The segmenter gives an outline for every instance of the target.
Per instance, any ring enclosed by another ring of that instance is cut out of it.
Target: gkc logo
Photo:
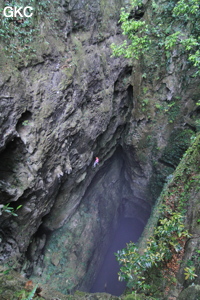
[[[3,16],[8,18],[11,17],[22,17],[20,18],[26,17],[28,18],[32,16],[34,14],[30,11],[33,11],[33,8],[31,6],[21,7],[16,7],[6,6],[3,11]]]

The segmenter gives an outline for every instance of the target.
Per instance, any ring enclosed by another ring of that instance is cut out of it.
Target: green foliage
[[[30,125],[29,121],[27,120],[23,121],[22,124],[23,126],[27,126]]]
[[[33,289],[29,294],[28,297],[27,297],[24,299],[21,300],[32,300],[35,294],[36,290],[38,286],[38,284],[36,284],[36,285]]]
[[[154,1],[152,1],[152,8],[154,15],[153,19],[148,18],[148,23],[143,19],[138,20],[131,16],[131,11],[136,10],[142,7],[142,1],[132,1],[132,7],[127,9],[122,8],[120,20],[123,34],[127,36],[128,41],[125,40],[121,45],[112,44],[111,47],[113,51],[113,55],[116,56],[122,55],[128,58],[132,57],[138,59],[143,54],[150,50],[155,49],[166,53],[168,58],[175,47],[181,53],[187,53],[188,57],[188,61],[192,63],[199,70],[194,74],[197,75],[200,73],[200,53],[199,49],[200,41],[200,19],[199,0],[180,0],[178,1],[172,0],[167,3],[158,4]]]
[[[151,42],[147,35],[149,30],[148,27],[144,21],[129,19],[130,12],[126,12],[125,8],[122,8],[121,11],[120,22],[123,24],[121,26],[123,31],[123,35],[127,35],[129,40],[131,41],[128,44],[126,40],[119,46],[117,46],[113,43],[111,47],[113,51],[113,55],[116,56],[124,55],[127,58],[136,57],[134,58],[138,59],[140,55],[149,49],[149,45]],[[142,1],[134,0],[133,0],[132,5],[133,7],[142,5]]]
[[[156,103],[155,106],[157,109],[161,109],[162,107],[163,106],[158,103]]]
[[[200,106],[200,100],[197,100],[199,101],[195,104],[198,106]]]
[[[165,49],[172,49],[178,42],[179,38],[181,34],[181,32],[179,31],[176,32],[166,37],[164,43],[165,43],[164,46],[165,44]]]
[[[48,25],[52,24],[52,29],[55,25],[56,20],[54,15],[56,15],[55,10],[56,5],[58,5],[58,1],[54,1],[54,3],[48,0],[47,1],[41,0],[37,1],[35,0],[31,0],[27,1],[21,0],[14,1],[10,0],[11,1],[7,1],[4,7],[1,3],[0,8],[0,12],[2,16],[0,20],[0,41],[2,45],[2,49],[6,55],[13,59],[14,58],[24,58],[24,55],[33,55],[36,51],[32,45],[36,38],[41,32],[41,25],[44,26],[44,19],[49,20]],[[17,7],[23,6],[21,7],[29,6],[33,7],[33,16],[28,18],[14,17],[3,17],[3,8],[6,6]]]
[[[189,280],[187,279],[191,280],[195,278],[196,277],[198,276],[195,274],[195,267],[193,266],[190,267],[187,267],[183,270],[185,270],[184,276],[185,274],[185,280]]]
[[[157,267],[163,262],[170,259],[172,256],[173,251],[180,252],[182,248],[179,238],[188,237],[189,235],[187,231],[184,227],[184,215],[180,212],[173,212],[170,208],[163,205],[160,210],[164,212],[162,216],[159,221],[159,225],[155,228],[153,236],[148,240],[148,244],[142,255],[137,245],[133,243],[129,243],[126,248],[117,252],[116,255],[117,259],[121,266],[119,276],[119,280],[123,280],[127,281],[129,286],[134,286],[135,289],[139,291],[140,290],[146,291],[150,289],[150,285],[147,283],[151,272],[150,270],[154,267]],[[167,210],[167,216],[165,217],[166,212]]]
[[[180,112],[180,106],[178,102],[177,100],[177,102],[173,102],[167,105],[167,108],[165,108],[165,112],[167,112],[169,121],[169,123],[173,123],[176,119]]]
[[[190,20],[198,14],[199,8],[199,0],[191,0],[187,1],[183,0],[179,0],[173,10],[173,12],[174,16],[178,16],[185,19],[186,21]]]
[[[191,137],[194,133],[192,130],[188,129],[180,130],[178,129],[173,131],[168,141],[168,143],[161,156],[162,161],[164,161],[169,164],[175,167],[179,164],[181,158],[186,150],[187,150],[191,143]],[[174,120],[176,115],[176,105],[170,108],[169,112],[167,112],[169,117],[169,120]]]
[[[145,99],[143,99],[142,104],[143,107],[146,107],[148,105],[149,101],[149,99],[147,98]]]
[[[0,276],[1,274],[5,275],[9,274],[10,270],[10,268],[9,268],[5,270],[0,270]]]
[[[191,147],[187,151],[175,172],[172,179],[162,193],[159,204],[156,208],[156,222],[151,228],[152,233],[148,239],[147,243],[139,246],[133,243],[129,243],[126,248],[119,251],[116,254],[117,259],[121,266],[119,276],[119,280],[124,280],[128,282],[128,286],[138,292],[151,293],[155,294],[158,289],[158,285],[159,277],[164,285],[163,276],[163,271],[169,269],[169,265],[177,259],[176,271],[178,267],[178,257],[181,258],[184,253],[184,246],[189,234],[185,227],[185,218],[188,199],[192,198],[199,185],[199,160],[200,134],[194,141]],[[199,254],[198,249],[192,259],[191,264],[186,266],[185,271],[185,278],[192,280],[196,277],[194,264],[198,265]]]
[[[126,297],[122,299],[127,300],[156,300],[156,299],[149,296],[148,298],[146,295],[142,294],[138,294],[135,292],[131,294],[124,296]]]
[[[4,205],[1,207],[2,213],[5,212],[14,216],[19,216],[14,212],[17,211],[20,207],[21,209],[22,205],[19,205],[16,209],[16,210],[12,207],[11,208],[10,203],[9,203],[5,205]]]

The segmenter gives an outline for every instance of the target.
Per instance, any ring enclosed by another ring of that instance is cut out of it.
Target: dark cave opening
[[[104,248],[102,246],[102,260],[94,275],[93,282],[89,289],[90,293],[103,292],[109,293],[116,296],[120,296],[124,291],[126,287],[126,283],[118,280],[119,265],[114,254],[119,250],[125,248],[127,243],[132,242],[137,242],[141,235],[150,215],[151,209],[151,205],[149,204],[147,199],[143,199],[136,196],[133,191],[129,180],[132,180],[128,175],[131,170],[129,169],[130,165],[130,162],[122,146],[119,146],[113,155],[96,174],[93,180],[92,185],[94,186],[99,184],[101,178],[107,173],[112,173],[112,169],[117,162],[121,166],[118,168],[119,176],[118,187],[121,193],[116,200],[118,201],[118,206],[109,229],[108,239],[109,241]],[[112,175],[108,175],[109,179],[106,183],[108,187],[112,180]],[[136,160],[132,159],[133,164],[135,165],[135,169],[139,169]],[[90,191],[89,191],[86,198],[90,197]],[[105,198],[101,200],[108,201],[105,196]]]
[[[7,203],[12,200],[15,196],[16,193],[15,188],[19,184],[18,173],[18,165],[22,160],[21,153],[24,153],[24,146],[20,138],[19,137],[15,137],[10,141],[8,142],[5,148],[0,154],[0,194],[2,203]]]
[[[150,215],[151,207],[147,197],[143,197],[134,182],[140,181],[143,175],[132,148],[124,148],[118,144],[117,148],[111,156],[101,164],[93,169],[90,167],[90,173],[94,175],[74,212],[69,217],[62,227],[51,231],[48,225],[48,215],[43,218],[43,221],[33,239],[33,243],[30,245],[26,254],[29,262],[26,274],[31,276],[42,276],[44,282],[48,282],[51,286],[65,294],[69,293],[73,294],[76,290],[96,292],[105,292],[120,296],[123,292],[126,284],[118,281],[118,276],[119,266],[113,253],[123,248],[131,241],[137,242]],[[81,191],[83,185],[80,184],[75,188],[78,195]],[[135,171],[135,178],[132,178],[132,173],[131,164]],[[35,247],[38,247],[37,256],[34,251]],[[77,274],[85,274],[78,277],[77,279]]]
[[[130,11],[128,19],[131,20],[131,19],[140,20],[142,17],[143,19],[143,17],[145,13],[145,8],[142,4],[141,6],[137,6],[135,9],[133,9]]]
[[[30,125],[30,124],[32,120],[32,113],[30,111],[26,110],[21,116],[18,121],[16,125],[16,130],[20,135],[25,131],[26,131],[27,126]]]
[[[22,114],[17,123],[16,128],[19,126],[20,126],[24,123],[23,122],[32,120],[32,113],[29,111],[27,110],[23,113]]]
[[[125,248],[127,243],[132,242],[136,243],[140,237],[142,233],[144,228],[144,224],[140,220],[136,218],[127,218],[122,215],[119,219],[117,228],[115,232],[112,237],[110,244],[105,256],[102,264],[100,268],[90,291],[92,293],[101,292],[105,292],[116,296],[120,296],[124,291],[126,287],[126,281],[118,281],[118,272],[120,271],[120,267],[115,256],[118,250]]]

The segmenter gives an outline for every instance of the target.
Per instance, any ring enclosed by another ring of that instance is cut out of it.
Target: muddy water
[[[114,253],[123,248],[131,241],[133,242],[137,242],[142,233],[144,226],[142,222],[135,218],[128,218],[122,217],[119,222],[119,225],[116,231],[112,241],[109,249],[106,255],[103,263],[96,279],[90,291],[91,293],[98,292],[104,292],[109,293],[116,296],[120,296],[124,291],[126,286],[126,282],[119,282],[118,279],[119,265],[115,257]]]

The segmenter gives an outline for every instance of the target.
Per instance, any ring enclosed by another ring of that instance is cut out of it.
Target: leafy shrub
[[[157,295],[160,288],[159,281],[162,286],[169,284],[174,284],[174,279],[179,269],[180,263],[184,254],[184,247],[187,240],[190,235],[185,227],[186,210],[188,199],[192,199],[196,190],[198,190],[199,184],[199,175],[200,143],[200,134],[194,140],[192,145],[186,152],[181,162],[176,169],[174,175],[161,195],[159,204],[156,208],[155,212],[157,216],[155,226],[151,225],[152,233],[146,244],[139,246],[133,243],[129,243],[126,248],[119,251],[116,254],[117,259],[121,266],[119,276],[119,280],[123,280],[127,281],[129,287],[137,292],[142,292],[147,294],[151,293]],[[192,280],[196,278],[195,269],[194,265],[186,265],[185,272],[185,278]],[[193,257],[195,266],[199,261],[198,250],[196,250],[196,258]]]
[[[167,57],[171,56],[171,51],[176,47],[179,51],[188,55],[188,59],[198,70],[194,75],[200,75],[200,52],[199,48],[200,20],[199,0],[179,0],[178,2],[174,0],[167,3],[157,4],[154,0],[151,3],[154,16],[153,20],[148,19],[148,25],[145,20],[139,20],[131,16],[132,11],[136,10],[143,5],[142,1],[136,0],[132,0],[131,8],[122,8],[120,20],[123,34],[127,36],[128,40],[126,40],[120,45],[111,44],[111,46],[114,56],[118,56],[122,55],[128,58],[134,57],[133,58],[137,59],[142,55],[150,50],[155,49],[165,52]],[[184,29],[187,25],[188,32]]]
[[[187,267],[183,270],[185,270],[184,276],[185,274],[185,280],[191,279],[189,280],[191,280],[195,278],[196,277],[198,276],[195,274],[195,267],[193,266],[190,267]]]
[[[14,212],[21,208],[22,206],[23,205],[19,205],[16,209],[16,210],[12,207],[11,208],[10,203],[9,203],[5,205],[0,205],[0,215],[5,212],[6,213],[10,214],[14,216],[19,216]]]

